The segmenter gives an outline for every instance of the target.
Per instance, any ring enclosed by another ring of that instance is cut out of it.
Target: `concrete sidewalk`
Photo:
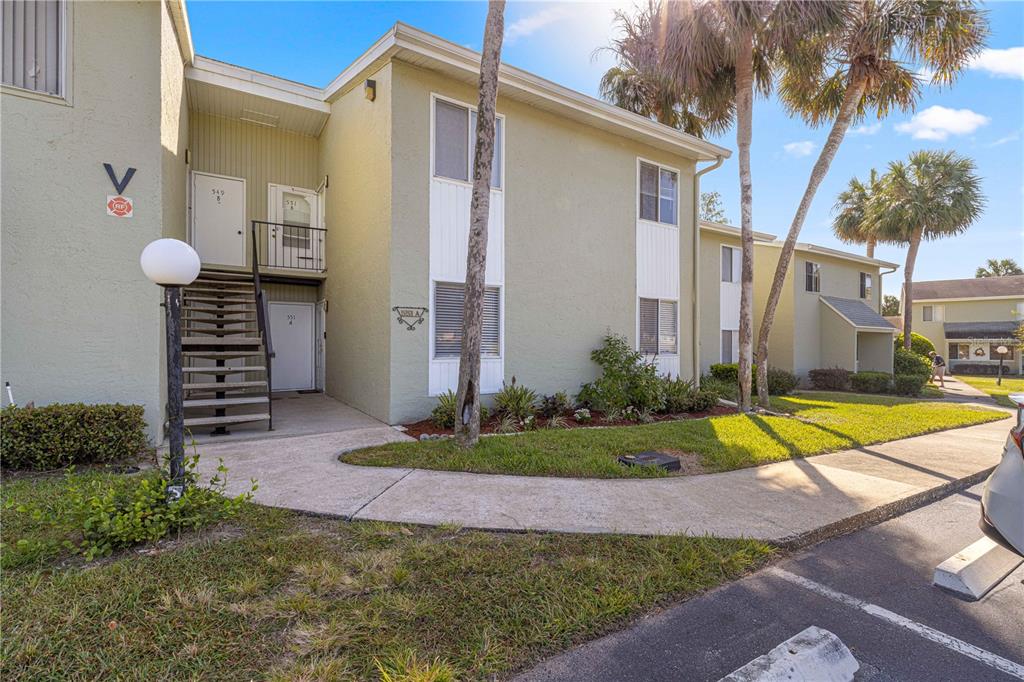
[[[341,517],[424,524],[452,523],[485,529],[647,534],[708,534],[724,537],[747,537],[796,546],[875,522],[982,480],[999,460],[1010,424],[1009,419],[877,445],[717,474],[649,480],[611,480],[510,476],[346,465],[336,459],[342,451],[409,438],[386,426],[331,434],[203,446],[200,470],[213,472],[220,457],[229,469],[229,489],[241,491],[250,477],[259,480],[258,503]]]

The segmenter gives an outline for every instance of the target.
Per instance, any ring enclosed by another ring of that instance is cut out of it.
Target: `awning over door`
[[[1020,321],[997,321],[993,322],[944,322],[944,332],[947,339],[1012,339]]]

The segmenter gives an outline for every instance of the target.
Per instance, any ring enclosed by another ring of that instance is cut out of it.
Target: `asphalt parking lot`
[[[1024,566],[1020,566],[979,602],[968,602],[930,585],[935,565],[982,536],[977,526],[981,484],[879,525],[806,549],[756,574],[649,617],[624,630],[556,656],[520,676],[520,680],[717,680],[813,624],[833,632],[845,643],[860,664],[857,680],[947,680],[994,681],[1024,679]]]

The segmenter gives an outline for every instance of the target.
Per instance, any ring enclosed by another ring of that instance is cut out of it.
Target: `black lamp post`
[[[1000,355],[999,359],[999,363],[997,381],[997,385],[1001,386],[1001,380],[1003,372],[1003,365],[1005,356],[1008,352],[1008,348],[1004,345],[1001,345],[996,348],[996,352]]]
[[[184,492],[184,436],[183,379],[181,343],[181,287],[191,284],[198,276],[201,266],[200,258],[193,248],[180,240],[166,238],[153,241],[143,251],[140,258],[141,267],[148,278],[163,288],[166,319],[167,403],[170,479],[167,489],[168,501],[178,500]]]

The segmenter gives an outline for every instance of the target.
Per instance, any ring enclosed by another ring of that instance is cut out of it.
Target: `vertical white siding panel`
[[[678,300],[680,276],[679,265],[679,233],[677,228],[641,221],[637,221],[637,289],[640,297]]]

